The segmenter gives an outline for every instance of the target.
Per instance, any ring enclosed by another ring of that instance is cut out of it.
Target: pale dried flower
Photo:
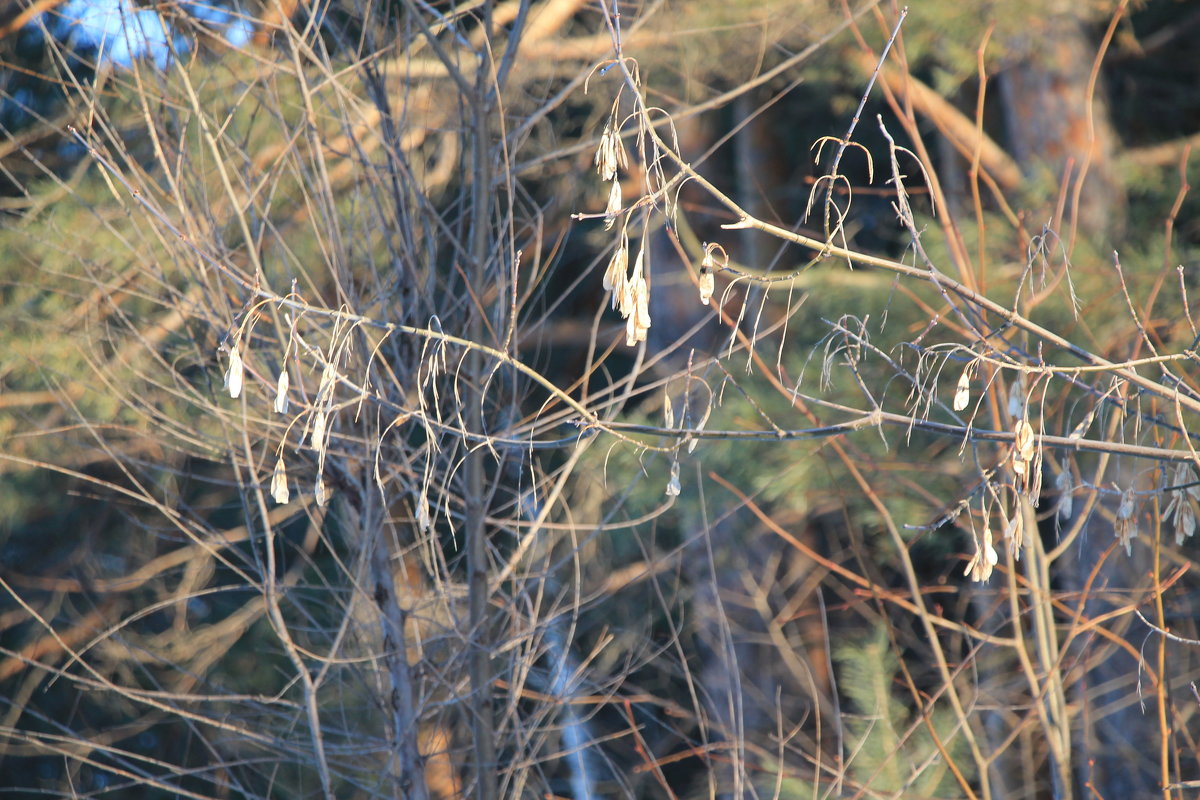
[[[225,376],[224,385],[233,399],[238,398],[243,387],[244,371],[244,365],[238,344],[234,344],[231,349],[229,366]]]
[[[953,410],[957,412],[965,409],[969,403],[970,397],[971,364],[968,364],[963,370],[958,380],[952,404]]]
[[[274,403],[274,409],[276,413],[283,414],[287,414],[289,406],[288,393],[290,377],[286,367],[281,370],[277,383],[277,391]]]
[[[672,400],[669,394],[664,394],[664,408],[665,428],[674,428],[675,417]]]
[[[318,506],[324,506],[328,499],[328,487],[324,480],[318,477],[315,487],[314,498]]]
[[[280,455],[275,466],[270,486],[270,494],[277,504],[283,505],[289,502],[290,494],[287,480],[285,464]]]

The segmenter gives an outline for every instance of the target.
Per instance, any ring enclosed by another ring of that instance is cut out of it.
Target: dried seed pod
[[[236,399],[240,394],[243,387],[244,371],[244,365],[238,344],[234,344],[231,349],[229,366],[225,375],[224,385],[232,398]]]
[[[715,290],[715,277],[711,271],[702,270],[699,279],[699,293],[702,304],[709,305],[712,296]]]
[[[321,378],[319,382],[315,402],[320,403],[332,392],[334,381],[336,377],[336,369],[332,360],[327,360],[324,364]]]
[[[635,306],[634,293],[634,283],[631,279],[627,279],[622,287],[622,290],[617,302],[617,308],[622,317],[628,319],[630,316]]]
[[[953,410],[957,412],[966,409],[970,399],[970,382],[971,364],[968,364],[963,370],[958,380],[953,400],[952,406]]]
[[[612,292],[612,307],[615,308],[624,292],[628,279],[627,273],[628,263],[628,239],[623,234],[618,241],[618,246],[611,259],[604,275],[602,284],[604,289]]]
[[[1019,376],[1013,380],[1010,387],[1007,405],[1007,410],[1010,417],[1014,419],[1019,419],[1024,417],[1026,404],[1024,376]]]
[[[288,412],[289,404],[288,398],[289,380],[289,374],[285,366],[281,371],[277,383],[277,391],[274,403],[274,409],[276,413],[285,414]]]
[[[616,216],[622,208],[622,192],[619,180],[613,180],[609,195],[605,213],[607,217],[605,224],[605,229],[610,230],[613,226],[616,220]]]
[[[631,284],[631,302],[632,306],[627,321],[627,346],[635,346],[638,342],[646,341],[646,335],[651,324],[648,308],[648,300],[649,296],[647,284],[643,277],[639,276]]]
[[[1032,427],[1026,419],[1021,419],[1016,426],[1014,441],[1014,447],[1012,456],[1014,473],[1028,484],[1034,472],[1033,463],[1036,454],[1036,439]]]
[[[1064,463],[1062,469],[1056,478],[1055,485],[1059,495],[1059,503],[1057,512],[1060,518],[1064,520],[1070,519],[1073,509],[1073,495],[1074,489],[1073,476],[1069,463]]]
[[[622,298],[621,313],[627,317],[627,347],[646,340],[646,334],[651,325],[648,308],[649,294],[644,274],[645,249],[640,247],[627,285],[628,294]]]
[[[1191,463],[1181,462],[1176,466],[1172,476],[1172,486],[1171,499],[1162,513],[1161,518],[1165,521],[1173,520],[1176,536],[1176,544],[1181,545],[1196,532],[1196,510],[1195,503],[1200,494],[1200,487],[1195,486],[1196,474]]]
[[[311,448],[318,450],[322,449],[327,426],[327,415],[324,409],[319,409],[315,415],[310,441]]]
[[[677,460],[672,462],[669,481],[665,491],[666,495],[674,497],[679,495],[681,491],[679,462]]]
[[[1019,560],[1024,537],[1024,526],[1023,517],[1019,505],[1014,511],[1012,518],[1005,521],[1005,527],[1002,536],[1008,543],[1009,551],[1015,559]]]
[[[1137,534],[1136,522],[1134,518],[1135,502],[1133,488],[1131,487],[1122,493],[1116,516],[1114,528],[1116,536],[1125,549],[1127,556],[1131,556],[1132,542]]]
[[[270,494],[277,504],[283,505],[289,502],[290,496],[287,480],[285,463],[280,455],[275,466],[270,486]]]
[[[982,541],[976,539],[976,552],[967,564],[964,575],[969,575],[972,581],[979,582],[984,582],[988,580],[995,566],[998,562],[998,554],[994,547],[990,527],[985,525]]]
[[[1090,427],[1095,417],[1096,412],[1100,405],[1098,402],[1072,430],[1068,437],[1071,439],[1078,439],[1082,437]]]
[[[1200,485],[1197,485],[1197,478],[1195,470],[1191,463],[1181,462],[1176,467],[1174,473],[1172,482],[1175,487],[1187,487],[1184,491],[1194,499],[1200,500]]]
[[[430,513],[428,501],[426,496],[423,491],[416,503],[416,520],[419,530],[423,533],[428,532],[432,526],[432,521]]]
[[[614,130],[610,120],[605,126],[595,158],[595,163],[600,176],[604,181],[613,180],[617,177],[618,169],[627,167],[628,159],[619,131]]]
[[[616,161],[610,143],[611,131],[610,126],[606,122],[595,157],[595,165],[602,180],[613,180],[616,175]]]
[[[715,281],[713,248],[706,243],[704,247],[704,253],[699,272],[699,291],[702,304],[708,305],[715,288]]]
[[[1180,505],[1176,517],[1175,525],[1176,535],[1175,540],[1177,546],[1182,546],[1186,540],[1194,535],[1196,527],[1196,511],[1193,502],[1185,498]]]

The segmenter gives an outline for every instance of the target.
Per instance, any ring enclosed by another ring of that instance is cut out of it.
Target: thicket
[[[171,56],[113,64],[50,35],[61,4],[38,2],[4,24],[2,348],[0,383],[0,787],[15,796],[244,797],[1181,797],[1199,785],[1193,544],[1198,504],[1196,254],[1190,135],[1200,127],[1185,50],[1190,21],[1173,2],[1096,4],[1088,13],[1041,4],[637,3],[556,1],[281,3],[231,12],[255,30],[253,43],[232,49],[189,3],[153,7],[178,38]]]

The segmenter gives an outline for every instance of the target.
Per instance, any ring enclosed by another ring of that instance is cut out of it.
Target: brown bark
[[[1124,193],[1113,162],[1117,139],[1109,120],[1107,106],[1097,81],[1092,80],[1097,51],[1076,15],[1065,13],[1030,19],[1023,33],[1008,42],[1012,63],[999,77],[1008,129],[1008,149],[1028,177],[1045,177],[1054,187],[1069,179],[1067,213],[1063,227],[1069,229],[1073,221],[1077,226],[1077,233],[1100,244],[1102,240],[1110,240],[1123,228],[1126,214]],[[1055,198],[1049,197],[1042,212],[1043,221],[1050,219]]]

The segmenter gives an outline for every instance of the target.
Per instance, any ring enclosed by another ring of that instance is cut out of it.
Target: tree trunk
[[[1000,89],[1005,108],[1009,150],[1030,179],[1042,178],[1051,191],[1069,179],[1066,214],[1060,233],[1065,239],[1074,221],[1076,233],[1105,250],[1124,227],[1126,213],[1124,192],[1113,162],[1117,139],[1111,125],[1100,81],[1089,93],[1096,50],[1076,13],[1065,12],[1030,19],[1024,32],[1007,43],[1012,63],[1000,77]],[[1037,225],[1050,219],[1058,198],[1049,191],[1043,199],[1042,220],[1030,220]],[[1077,185],[1082,174],[1083,186]]]

